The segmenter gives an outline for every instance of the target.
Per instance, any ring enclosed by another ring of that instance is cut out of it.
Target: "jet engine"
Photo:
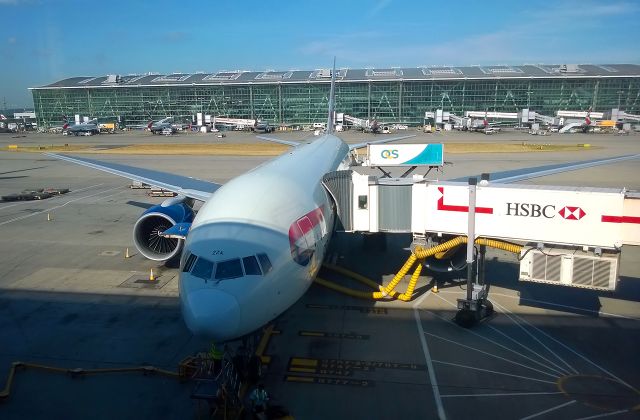
[[[188,201],[183,198],[173,198],[167,200],[160,205],[156,205],[146,210],[137,221],[134,226],[133,233],[133,237],[134,243],[139,252],[147,258],[156,261],[165,261],[179,255],[182,249],[184,241],[183,239],[160,237],[161,233],[178,223],[189,223],[193,221],[194,216],[194,212]]]

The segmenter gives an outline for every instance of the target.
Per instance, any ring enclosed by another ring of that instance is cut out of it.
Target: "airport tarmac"
[[[563,418],[637,418],[640,407],[640,366],[635,355],[640,338],[640,248],[623,248],[619,289],[615,293],[518,283],[516,258],[501,252],[490,252],[487,269],[496,314],[469,331],[452,323],[456,299],[465,293],[455,278],[438,278],[442,289],[437,295],[429,291],[433,278],[423,273],[413,302],[375,303],[351,298],[316,286],[274,322],[279,334],[272,336],[266,353],[272,357],[263,380],[272,398],[300,419],[349,418]],[[179,312],[176,270],[135,255],[130,229],[146,207],[163,200],[146,196],[147,190],[131,190],[126,180],[33,153],[0,152],[0,195],[38,187],[70,187],[70,194],[41,201],[0,203],[0,370],[2,384],[14,360],[70,368],[125,367],[151,365],[173,371],[184,357],[207,349],[210,343],[187,332]],[[78,378],[27,369],[16,374],[9,398],[0,402],[1,418],[196,418],[196,405],[190,398],[193,385],[160,375],[116,374]],[[444,178],[640,152],[640,136],[576,135],[538,138],[518,133],[493,135],[446,133],[440,136],[422,135],[410,141],[519,141],[589,143],[594,147],[578,152],[463,154],[444,156],[452,165],[445,166]],[[388,235],[383,242],[373,242],[360,235],[338,234],[334,237],[329,258],[354,271],[386,284],[407,258],[408,235]],[[254,157],[101,155],[91,157],[224,182],[264,162],[268,158]],[[640,166],[636,160],[530,180],[537,184],[640,188]],[[71,138],[103,145],[134,143],[143,137],[143,133]],[[0,134],[0,147],[17,142],[64,144],[68,139],[62,136],[32,135],[19,139]],[[147,276],[152,267],[158,278],[154,286],[136,287],[133,279]],[[252,138],[247,134],[231,133],[225,141],[249,142]],[[348,141],[361,141],[361,135],[349,134]],[[162,136],[146,136],[156,143]],[[132,258],[123,258],[128,247]]]

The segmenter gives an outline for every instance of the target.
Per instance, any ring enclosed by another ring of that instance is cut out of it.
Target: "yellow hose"
[[[513,253],[518,254],[520,253],[523,247],[522,245],[514,244],[506,242],[484,238],[477,238],[475,243],[479,245],[483,245]]]
[[[448,251],[467,243],[468,239],[464,236],[460,236],[435,246],[425,249],[418,246],[408,258],[402,267],[390,282],[385,287],[357,273],[352,272],[341,267],[325,264],[324,267],[350,277],[375,289],[379,289],[379,291],[373,292],[365,292],[352,289],[318,277],[314,280],[319,284],[336,291],[353,297],[378,300],[386,298],[395,298],[406,302],[411,300],[416,285],[422,269],[422,263],[424,259],[438,254],[445,255]],[[478,237],[474,243],[518,254],[521,252],[522,246],[506,242]],[[417,260],[419,262],[410,279],[409,283],[405,292],[401,294],[395,291],[395,288],[413,266]]]
[[[397,297],[398,299],[406,302],[411,300],[413,293],[422,269],[422,264],[418,264],[411,278],[408,286],[405,292]]]
[[[413,254],[411,254],[403,266],[394,277],[389,284],[385,287],[379,286],[380,291],[373,294],[374,299],[380,299],[388,296],[392,293],[399,282],[403,279],[406,274],[412,267],[416,260],[416,256]]]
[[[375,299],[372,292],[364,292],[352,289],[342,286],[330,281],[328,281],[317,276],[314,281],[319,284],[323,286],[328,288],[350,296],[358,298],[371,299]]]
[[[178,373],[150,366],[118,368],[85,369],[81,368],[63,368],[30,363],[26,363],[17,361],[12,363],[5,387],[0,393],[0,401],[7,399],[10,395],[11,387],[15,378],[15,372],[20,368],[26,369],[26,368],[66,374],[73,376],[112,373],[126,373],[130,372],[155,373],[171,377],[179,377]]]

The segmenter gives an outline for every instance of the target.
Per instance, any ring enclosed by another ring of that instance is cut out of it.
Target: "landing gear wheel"
[[[471,328],[477,323],[478,319],[477,312],[466,309],[462,309],[457,312],[455,318],[455,322],[459,325],[464,328]]]
[[[493,305],[490,300],[485,300],[483,307],[483,318],[491,316],[494,312],[494,308]]]

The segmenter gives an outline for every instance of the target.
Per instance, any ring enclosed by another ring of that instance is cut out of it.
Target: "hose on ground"
[[[358,298],[378,300],[389,298],[405,301],[410,301],[421,272],[423,263],[426,258],[436,255],[444,256],[449,251],[467,243],[467,236],[459,236],[443,243],[426,249],[419,246],[416,248],[390,282],[385,286],[380,285],[376,282],[359,274],[334,265],[325,264],[324,267],[331,270],[352,278],[378,291],[372,292],[366,292],[352,289],[327,280],[322,278],[316,277],[315,281],[321,285],[347,295]],[[476,238],[475,243],[479,245],[483,245],[513,253],[519,254],[523,247],[519,245],[502,241],[484,238]],[[418,261],[416,268],[413,272],[405,293],[399,294],[395,289],[414,265]]]

